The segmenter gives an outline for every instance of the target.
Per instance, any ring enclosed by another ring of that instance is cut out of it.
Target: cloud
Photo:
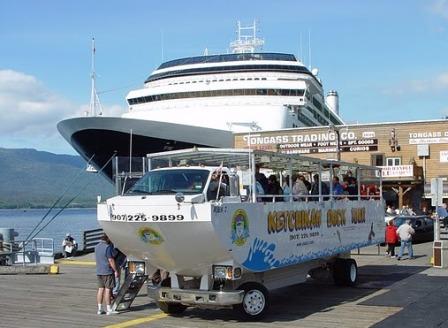
[[[40,149],[52,151],[56,146],[60,150],[65,141],[60,137],[56,127],[57,122],[65,118],[85,115],[84,112],[88,109],[88,105],[77,105],[47,88],[44,84],[35,77],[24,73],[6,69],[0,71],[0,147],[35,147],[36,144],[41,145]],[[104,109],[104,112],[110,116],[118,115],[124,111],[120,106],[112,106]],[[54,142],[60,139],[61,145],[55,145]]]
[[[11,70],[0,70],[0,135],[15,135],[19,134],[40,132],[46,135],[54,134],[55,122],[77,110],[75,106],[61,97],[50,91],[39,81],[33,76]]]
[[[387,95],[392,95],[399,96],[413,94],[435,94],[441,92],[448,92],[448,72],[443,72],[436,76],[423,79],[417,79],[406,81],[398,85],[393,86],[388,88],[382,92]]]
[[[448,0],[436,0],[430,7],[430,11],[435,14],[445,19],[448,19]]]

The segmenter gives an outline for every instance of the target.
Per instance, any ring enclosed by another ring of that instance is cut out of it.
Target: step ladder
[[[117,311],[128,310],[142,287],[148,276],[140,274],[132,273],[133,274],[128,274],[124,282],[119,291],[117,296],[112,304],[112,310]]]

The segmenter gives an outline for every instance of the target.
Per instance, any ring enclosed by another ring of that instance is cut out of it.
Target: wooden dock
[[[401,324],[407,327],[429,327],[448,324],[448,313],[444,309],[445,299],[448,289],[446,282],[447,270],[429,267],[432,243],[415,245],[414,251],[418,259],[397,261],[378,254],[375,247],[360,250],[362,254],[354,256],[360,267],[360,284],[355,288],[336,287],[329,283],[306,283],[278,290],[272,293],[272,306],[268,315],[262,322],[254,323],[241,322],[231,310],[188,309],[182,316],[170,317],[161,312],[146,295],[146,291],[142,290],[129,311],[110,316],[96,314],[96,286],[95,267],[90,255],[70,262],[65,260],[60,263],[60,275],[0,275],[0,327],[182,327],[373,327],[393,327]]]

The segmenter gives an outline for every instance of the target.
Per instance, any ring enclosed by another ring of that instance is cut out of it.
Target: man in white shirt
[[[400,225],[396,232],[400,239],[401,243],[399,254],[397,258],[399,261],[403,255],[404,249],[406,247],[408,251],[409,259],[413,259],[412,239],[412,235],[416,234],[415,233],[415,230],[411,227],[410,222],[411,224],[411,220],[408,219],[404,224]]]
[[[65,238],[62,243],[63,251],[64,258],[71,259],[75,255],[77,247],[77,244],[73,237],[69,234],[71,233],[67,233]]]

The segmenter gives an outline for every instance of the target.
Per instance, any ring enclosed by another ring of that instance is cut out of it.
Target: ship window
[[[238,81],[238,78],[233,78],[233,81]]]
[[[261,80],[258,78],[254,78],[254,80]]]
[[[239,89],[217,90],[207,90],[187,92],[170,93],[166,94],[139,97],[128,99],[129,106],[130,105],[145,103],[164,100],[179,99],[202,97],[231,96],[235,95],[240,96],[245,95],[254,96],[258,95],[267,96],[290,96],[303,95],[305,90],[297,89],[291,89],[293,90],[285,89],[250,89]],[[322,114],[313,109],[310,109],[316,119],[317,119],[325,124],[328,122],[320,116]],[[333,117],[331,117],[332,121],[336,121],[335,123],[340,123]],[[325,110],[325,114],[329,112]]]
[[[267,80],[267,78],[261,78],[261,80]]]

